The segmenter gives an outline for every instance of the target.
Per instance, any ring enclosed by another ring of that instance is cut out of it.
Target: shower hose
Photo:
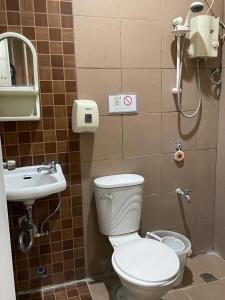
[[[179,76],[178,85],[177,99],[177,103],[179,111],[182,115],[183,116],[187,118],[191,118],[197,115],[202,105],[202,95],[201,90],[200,71],[200,58],[197,58],[197,78],[198,96],[198,105],[194,113],[190,114],[190,115],[184,112],[182,108],[181,102],[182,98],[181,85],[181,81],[183,64],[184,50],[184,45],[185,41],[183,41],[183,43],[181,53],[181,59]]]

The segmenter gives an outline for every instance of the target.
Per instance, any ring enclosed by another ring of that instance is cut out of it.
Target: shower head
[[[194,13],[198,13],[202,11],[204,7],[203,3],[199,1],[195,2],[194,1],[191,5],[185,21],[185,24],[184,25],[188,27],[189,27],[190,23],[191,15]]]
[[[193,2],[191,5],[190,10],[194,13],[201,12],[203,10],[204,6],[202,3],[203,2],[196,1],[198,2]]]
[[[197,13],[202,11],[204,7],[204,6],[202,2],[193,2],[190,7],[191,12],[193,13]]]

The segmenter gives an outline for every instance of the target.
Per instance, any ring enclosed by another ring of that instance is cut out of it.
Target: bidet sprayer
[[[190,22],[192,14],[194,13],[198,13],[202,11],[204,7],[203,3],[199,1],[195,2],[194,1],[191,5],[185,21],[184,26],[188,27],[190,26]]]

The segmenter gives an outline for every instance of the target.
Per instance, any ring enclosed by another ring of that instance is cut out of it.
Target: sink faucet
[[[186,189],[178,188],[177,190],[176,188],[176,193],[180,196],[182,197],[180,198],[185,198],[189,204],[191,202],[190,193],[191,192],[193,191],[187,188]]]
[[[9,170],[9,171],[17,169],[16,168],[16,161],[14,160],[8,160],[5,162],[3,162],[3,168]]]
[[[57,171],[56,165],[55,161],[51,161],[50,163],[46,165],[47,164],[43,163],[43,166],[37,168],[37,172],[39,172],[39,173],[43,171],[46,171],[50,174],[56,173]]]

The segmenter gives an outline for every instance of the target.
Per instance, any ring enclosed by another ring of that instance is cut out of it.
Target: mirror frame
[[[18,33],[14,32],[7,32],[0,34],[0,41],[1,41],[8,38],[15,38],[25,43],[29,48],[31,50],[33,63],[33,73],[34,87],[35,91],[39,92],[38,75],[38,69],[37,58],[37,54],[35,49],[33,45],[30,41],[29,39],[28,39],[24,36]]]
[[[21,34],[14,32],[6,32],[1,34],[0,35],[0,41],[9,38],[14,38],[19,40],[25,43],[27,47],[31,50],[32,55],[33,69],[33,82],[32,86],[10,86],[6,87],[0,86],[0,96],[4,97],[4,95],[8,95],[8,101],[4,108],[6,112],[9,107],[10,110],[10,101],[12,104],[18,94],[21,97],[23,94],[26,98],[35,99],[35,104],[36,114],[27,115],[25,111],[25,115],[17,115],[13,116],[11,115],[7,116],[7,114],[0,115],[0,121],[36,121],[40,120],[40,109],[39,90],[38,67],[37,58],[37,54],[36,50],[31,41]]]

